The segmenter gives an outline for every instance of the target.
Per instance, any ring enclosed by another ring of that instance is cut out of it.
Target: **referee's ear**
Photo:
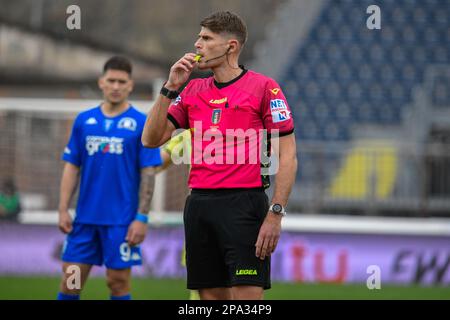
[[[237,39],[232,39],[230,41],[229,39],[227,53],[235,53],[239,54],[240,50],[240,45]]]

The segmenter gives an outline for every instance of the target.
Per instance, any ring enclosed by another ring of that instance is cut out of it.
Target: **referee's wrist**
[[[163,84],[163,88],[164,87],[172,91],[177,91],[179,90],[179,86],[177,86],[173,84],[168,81],[167,81]]]
[[[146,225],[149,221],[149,215],[147,214],[145,214],[138,212],[135,217],[135,221],[139,221],[145,223]]]

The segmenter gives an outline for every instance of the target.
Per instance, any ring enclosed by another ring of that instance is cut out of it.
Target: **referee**
[[[217,12],[207,17],[200,23],[201,29],[195,44],[196,53],[187,53],[172,66],[167,80],[148,115],[141,140],[146,147],[159,147],[167,141],[175,129],[192,129],[191,169],[189,179],[190,194],[186,200],[184,216],[188,289],[199,290],[201,299],[263,299],[264,289],[271,288],[270,273],[270,257],[277,245],[281,230],[281,222],[296,175],[297,165],[294,125],[290,109],[281,88],[273,79],[247,69],[238,63],[239,56],[247,38],[247,27],[240,17],[230,12]],[[279,156],[279,168],[275,177],[274,195],[270,203],[264,191],[268,181],[262,173],[262,164],[259,156],[255,162],[253,155],[264,150],[252,143],[257,132],[257,141],[261,141],[261,132],[265,131],[270,138],[269,145],[278,146]],[[195,66],[201,70],[212,69],[213,77],[191,80],[182,92],[177,92],[188,79]]]

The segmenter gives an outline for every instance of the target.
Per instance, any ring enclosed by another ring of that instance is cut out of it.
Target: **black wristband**
[[[172,91],[168,89],[164,86],[163,86],[160,91],[160,94],[172,100],[178,97],[179,93],[178,91]]]

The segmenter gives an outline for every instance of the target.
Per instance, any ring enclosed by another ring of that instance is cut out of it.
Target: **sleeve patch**
[[[272,119],[273,123],[277,123],[289,120],[291,118],[290,113],[288,109],[284,100],[280,99],[275,99],[270,101],[270,106],[272,117]]]

